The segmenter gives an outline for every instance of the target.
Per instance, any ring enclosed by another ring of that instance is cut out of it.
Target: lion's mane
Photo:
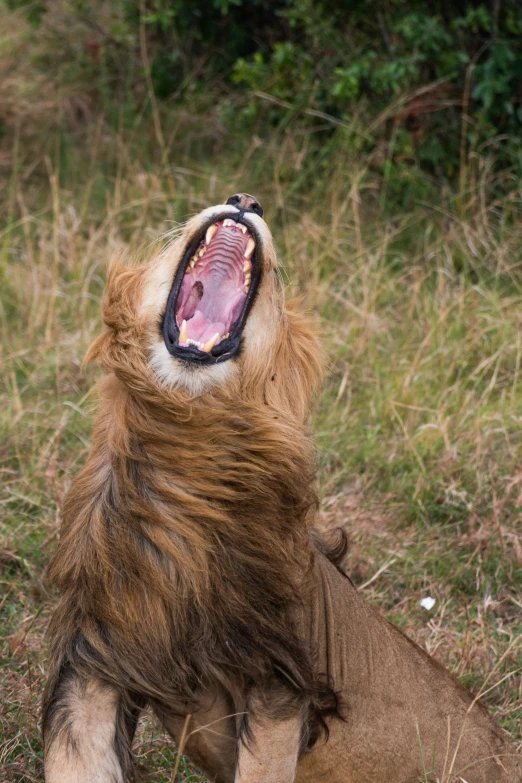
[[[320,375],[321,361],[317,341],[294,306],[283,307],[280,295],[267,298],[273,308],[264,317],[277,321],[277,340],[269,357],[250,351],[240,357],[243,371],[228,382],[194,398],[181,388],[164,387],[153,374],[147,350],[147,324],[139,310],[147,267],[131,269],[115,264],[110,273],[104,311],[106,329],[90,349],[89,359],[96,358],[105,371],[90,453],[83,469],[75,478],[63,506],[62,536],[49,575],[63,595],[52,620],[53,662],[47,694],[63,672],[95,676],[168,712],[181,706],[196,710],[201,694],[218,684],[236,699],[254,682],[274,691],[284,682],[285,700],[305,698],[312,703],[309,742],[316,740],[323,715],[336,709],[336,697],[314,667],[313,653],[300,642],[296,622],[309,563],[308,529],[317,501],[314,485],[315,460],[305,420],[310,395]],[[53,710],[53,699],[44,699],[44,717]]]

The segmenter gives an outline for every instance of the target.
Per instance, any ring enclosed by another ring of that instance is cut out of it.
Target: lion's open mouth
[[[259,276],[256,261],[256,240],[249,226],[230,217],[223,217],[204,227],[186,251],[175,278],[169,299],[163,325],[164,338],[168,349],[174,356],[204,363],[222,361],[230,357],[238,350],[241,334],[257,285]]]

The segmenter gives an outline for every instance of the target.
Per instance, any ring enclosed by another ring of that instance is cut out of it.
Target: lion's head
[[[134,269],[115,264],[110,269],[104,315],[108,331],[98,339],[89,352],[89,358],[99,356],[101,364],[137,388],[146,384],[167,395],[180,394],[192,397],[221,390],[248,398],[262,396],[269,403],[289,408],[301,418],[305,413],[310,392],[319,374],[320,355],[315,337],[293,305],[286,306],[278,273],[277,257],[271,233],[262,216],[262,210],[256,199],[239,193],[223,204],[207,208],[187,222],[180,232],[149,262]]]

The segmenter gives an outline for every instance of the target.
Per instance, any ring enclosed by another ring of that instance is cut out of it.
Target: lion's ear
[[[288,335],[289,359],[291,363],[299,366],[299,372],[305,374],[307,385],[312,392],[317,389],[323,377],[324,365],[324,358],[317,332],[313,327],[311,318],[302,310],[300,300],[294,299],[286,303],[285,312],[288,323]]]
[[[142,296],[142,289],[145,267],[127,267],[118,259],[111,263],[108,272],[105,294],[102,309],[102,315],[106,328],[103,333],[96,338],[89,348],[83,361],[83,366],[97,359],[103,367],[104,357],[109,353],[115,337],[118,333],[135,327],[138,319]]]
[[[317,388],[322,377],[323,359],[319,341],[311,326],[310,320],[299,308],[299,302],[294,300],[287,303],[283,313],[281,325],[278,331],[278,340],[270,360],[264,365],[262,378],[258,379],[258,387],[262,392],[264,400],[273,408],[286,411],[301,421],[305,421],[308,415],[311,395]]]
[[[103,355],[110,349],[110,345],[112,341],[113,334],[112,330],[105,329],[103,333],[98,336],[89,347],[82,362],[82,367],[86,366],[95,360],[99,360],[102,365],[103,363]]]
[[[286,336],[280,347],[282,361],[280,363],[285,369],[286,380],[282,378],[282,382],[285,387],[283,391],[287,396],[291,407],[300,420],[305,420],[308,414],[312,394],[317,390],[323,375],[324,361],[318,336],[313,329],[311,320],[300,308],[300,301],[292,300],[286,303],[285,312],[285,320],[287,321]]]
[[[146,270],[146,266],[134,267],[124,266],[119,260],[111,263],[108,274],[106,292],[102,313],[104,322],[110,329],[116,331],[135,326],[142,300],[142,293],[144,274]]]

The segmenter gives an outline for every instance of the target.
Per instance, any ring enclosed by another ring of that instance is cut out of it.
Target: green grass
[[[328,162],[303,137],[273,128],[257,141],[220,137],[212,120],[175,110],[161,117],[165,138],[174,138],[166,155],[156,149],[153,123],[146,113],[129,128],[113,130],[101,114],[78,131],[59,123],[31,146],[12,137],[10,174],[2,191],[0,350],[1,590],[0,594],[2,725],[0,741],[1,781],[40,781],[41,753],[38,704],[45,673],[45,628],[56,597],[45,582],[45,567],[57,542],[60,502],[88,450],[96,369],[81,369],[84,352],[100,327],[100,301],[107,262],[115,251],[138,247],[141,254],[177,221],[242,189],[256,194],[262,202],[284,265],[289,295],[298,294],[319,322],[329,369],[323,395],[317,402],[314,420],[320,456],[321,528],[346,527],[352,543],[346,566],[366,597],[476,691],[487,680],[485,700],[517,743],[522,741],[522,468],[522,271],[519,182],[500,203],[491,199],[488,179],[474,180],[458,210],[442,190],[438,201],[397,216],[383,194],[379,180],[339,148]],[[148,718],[141,723],[136,744],[139,761],[150,781],[170,781],[176,751]],[[437,601],[430,613],[420,607],[420,598],[430,595]],[[179,779],[193,781],[189,768],[182,765]]]

